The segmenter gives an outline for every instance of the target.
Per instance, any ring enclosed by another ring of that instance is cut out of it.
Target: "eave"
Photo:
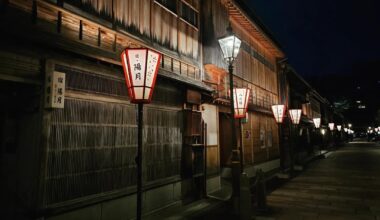
[[[226,6],[231,20],[238,24],[249,33],[261,44],[271,53],[275,56],[279,58],[285,57],[284,52],[280,48],[279,44],[267,34],[268,30],[265,30],[254,22],[250,15],[247,14],[246,10],[242,9],[238,2],[235,0],[226,0]]]

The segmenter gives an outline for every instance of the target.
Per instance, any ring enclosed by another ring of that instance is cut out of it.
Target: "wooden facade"
[[[276,60],[283,57],[281,50],[269,40],[265,35],[254,23],[250,18],[245,16],[245,11],[236,7],[236,1],[206,1],[202,8],[205,26],[203,33],[204,69],[205,67],[204,82],[213,87],[216,91],[216,103],[223,105],[229,104],[229,76],[227,70],[227,65],[222,56],[217,40],[226,34],[226,27],[231,23],[233,31],[242,41],[240,51],[234,63],[234,86],[250,88],[252,93],[249,102],[249,107],[248,122],[242,124],[241,135],[243,150],[244,166],[250,166],[279,158],[279,147],[278,128],[271,114],[271,106],[278,103],[278,91],[277,68]],[[220,139],[220,142],[229,141]]]
[[[228,164],[230,149],[223,147],[230,140],[224,124],[228,124],[228,74],[216,39],[224,35],[228,22],[243,42],[234,66],[234,83],[236,87],[248,87],[252,92],[249,107],[248,122],[241,124],[239,138],[242,146],[244,166],[250,167],[279,159],[279,144],[278,129],[270,110],[271,105],[279,103],[279,96],[277,66],[276,60],[284,55],[268,34],[259,27],[235,1],[225,0],[209,1],[187,0],[9,0],[1,4],[0,28],[7,31],[4,42],[0,47],[0,84],[7,82],[17,83],[17,90],[23,90],[24,85],[32,85],[21,97],[32,101],[18,105],[12,102],[6,112],[0,115],[2,120],[15,108],[27,109],[19,113],[25,122],[25,127],[19,131],[20,137],[26,137],[16,144],[21,147],[5,167],[12,167],[14,161],[20,171],[13,174],[8,185],[21,180],[26,180],[19,185],[15,197],[22,197],[20,202],[26,207],[23,215],[49,219],[70,218],[64,213],[91,210],[101,215],[103,219],[130,219],[134,217],[134,195],[136,191],[136,108],[129,101],[119,57],[124,47],[147,47],[158,51],[163,54],[152,105],[146,105],[144,115],[144,199],[145,212],[149,212],[177,202],[198,200],[205,192],[218,190],[221,185],[220,181],[221,169]],[[44,94],[45,76],[55,70],[66,74],[65,105],[63,109],[44,108]],[[9,100],[13,90],[9,90],[0,100]],[[16,125],[21,127],[22,120]]]

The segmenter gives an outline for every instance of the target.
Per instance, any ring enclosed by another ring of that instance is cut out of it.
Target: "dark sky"
[[[297,72],[307,78],[310,76],[330,74],[344,74],[352,72],[352,66],[357,63],[380,60],[380,1],[376,0],[261,0],[247,0],[247,2],[275,36],[282,46],[290,62],[295,68]]]

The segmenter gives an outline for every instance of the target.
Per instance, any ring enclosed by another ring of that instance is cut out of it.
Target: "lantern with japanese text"
[[[313,122],[315,126],[315,128],[320,128],[321,120],[321,118],[313,118]]]
[[[158,71],[160,64],[161,58],[161,54],[152,50],[144,48],[127,48],[122,52],[121,57],[127,87],[131,103],[150,103],[151,101],[154,88]]]
[[[137,155],[136,159],[137,173],[137,192],[136,219],[141,220],[142,216],[143,173],[142,171],[143,161],[143,121],[143,105],[151,102],[153,92],[161,59],[161,54],[152,50],[145,48],[126,48],[121,55],[121,60],[123,68],[127,87],[130,98],[130,102],[138,104],[137,137]]]
[[[246,116],[247,109],[250,95],[250,89],[244,88],[234,88],[234,117],[237,118],[245,118]]]
[[[274,116],[277,123],[282,123],[283,121],[283,120],[285,113],[285,106],[283,105],[273,105],[272,107],[272,111]]]
[[[330,130],[333,131],[334,129],[335,124],[333,123],[329,123],[328,125]]]
[[[302,111],[301,109],[290,109],[289,112],[290,117],[293,124],[298,125],[300,121],[301,117]]]

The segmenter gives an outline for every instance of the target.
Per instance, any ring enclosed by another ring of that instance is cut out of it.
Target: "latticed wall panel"
[[[120,190],[124,190],[136,184],[136,170],[135,159],[137,147],[136,107],[128,103],[123,81],[117,77],[102,75],[61,65],[56,65],[56,70],[66,72],[67,94],[64,109],[52,109],[47,150],[47,159],[45,177],[45,195],[44,202],[46,206],[94,195],[103,195]],[[143,173],[145,184],[159,181],[163,179],[180,175],[180,163],[182,147],[182,117],[180,111],[180,99],[171,97],[160,97],[174,92],[178,96],[179,92],[175,87],[157,86],[155,103],[167,103],[159,106],[153,105],[146,105],[144,112],[144,131],[143,142],[144,168]],[[86,95],[91,94],[88,99],[69,96],[76,93]],[[105,97],[109,97],[110,101],[104,100]],[[120,102],[111,101],[119,98]],[[103,99],[96,99],[100,95]]]

